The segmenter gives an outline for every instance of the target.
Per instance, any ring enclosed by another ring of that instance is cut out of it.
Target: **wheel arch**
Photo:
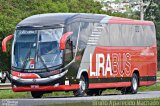
[[[80,69],[82,70],[78,71],[76,78],[79,79],[80,79],[81,75],[84,73],[86,73],[88,76],[88,70],[86,69]]]

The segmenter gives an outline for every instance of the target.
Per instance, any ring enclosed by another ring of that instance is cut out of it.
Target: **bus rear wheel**
[[[43,96],[43,92],[37,91],[31,91],[31,94],[33,98],[41,98]]]
[[[79,85],[79,89],[75,91],[73,91],[74,96],[84,96],[84,94],[85,94],[88,87],[88,84],[86,83],[88,83],[86,78],[82,75],[81,74]]]
[[[131,81],[131,87],[123,88],[121,91],[122,94],[136,94],[138,90],[138,77],[136,73],[133,73]]]

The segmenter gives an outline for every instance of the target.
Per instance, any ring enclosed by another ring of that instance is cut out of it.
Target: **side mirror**
[[[6,46],[8,41],[13,38],[14,35],[10,35],[6,37],[5,37],[2,42],[2,51],[5,52],[6,52],[7,48],[7,46]]]
[[[61,37],[60,42],[60,50],[64,50],[66,46],[66,42],[69,36],[73,34],[73,32],[67,32]]]

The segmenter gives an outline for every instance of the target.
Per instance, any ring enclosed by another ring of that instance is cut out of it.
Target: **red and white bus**
[[[13,91],[18,92],[31,91],[32,96],[35,98],[40,98],[45,93],[56,91],[73,91],[75,96],[82,96],[86,93],[88,95],[100,95],[102,91],[108,88],[114,88],[122,91],[123,94],[127,93],[136,94],[139,86],[148,86],[156,83],[157,61],[156,33],[154,23],[149,21],[142,21],[97,14],[71,13],[58,13],[52,14],[40,14],[29,17],[21,21],[16,27],[15,33],[5,38],[2,43],[2,48],[5,53],[6,49],[6,42],[13,38],[12,47],[11,72],[11,82]]]

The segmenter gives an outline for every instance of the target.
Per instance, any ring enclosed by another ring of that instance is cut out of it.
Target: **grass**
[[[18,92],[16,93],[11,90],[0,90],[0,99],[14,98],[27,98],[31,97],[30,93],[28,92]]]
[[[0,99],[6,99],[11,98],[9,99],[16,98],[32,98],[31,94],[29,93],[31,92],[14,92],[11,90],[0,90]],[[44,94],[43,97],[60,96],[70,96],[74,94],[71,92],[54,92],[52,93]]]
[[[32,98],[30,92],[14,92],[11,90],[0,90],[0,99],[15,98]],[[139,87],[138,91],[155,91],[159,90],[160,92],[160,82],[158,82],[154,85],[150,86],[145,87],[147,86]],[[73,93],[71,92],[55,92],[47,94],[44,94],[43,98],[44,97],[59,96],[73,96]],[[120,94],[121,92],[115,89],[108,89],[106,90],[102,93],[109,94]],[[160,70],[157,74],[158,80],[160,80]]]

